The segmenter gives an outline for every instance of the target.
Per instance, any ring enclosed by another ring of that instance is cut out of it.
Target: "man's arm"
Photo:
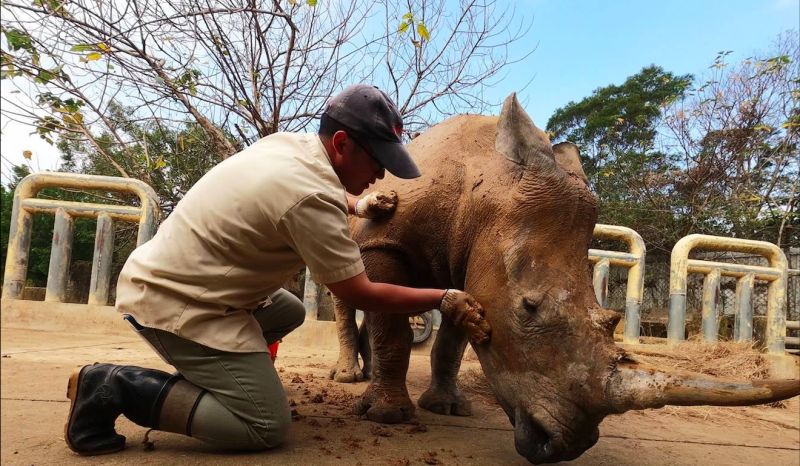
[[[489,324],[484,318],[484,309],[470,294],[458,290],[418,289],[383,283],[371,282],[363,271],[354,277],[338,282],[325,284],[332,293],[349,305],[367,312],[402,313],[411,314],[438,308],[444,316],[466,331],[469,339],[474,345],[488,342],[491,331]]]
[[[339,282],[326,284],[332,293],[353,307],[369,312],[400,313],[408,314],[428,311],[439,307],[446,290],[436,289],[420,289],[370,281],[365,272],[361,273],[351,278]]]

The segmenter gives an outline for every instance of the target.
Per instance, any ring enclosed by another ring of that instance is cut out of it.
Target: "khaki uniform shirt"
[[[264,352],[267,348],[261,329],[251,312],[305,264],[316,282],[330,283],[348,279],[364,271],[359,249],[348,232],[346,192],[333,169],[324,147],[316,134],[277,133],[263,139],[214,167],[192,187],[151,240],[137,248],[129,257],[119,277],[116,305],[118,312],[130,314],[143,326],[161,329],[215,349],[236,352]]]

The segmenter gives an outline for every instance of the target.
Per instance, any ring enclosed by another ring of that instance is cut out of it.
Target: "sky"
[[[646,66],[654,64],[678,75],[685,74],[703,75],[719,51],[732,50],[729,61],[737,61],[750,56],[753,52],[768,50],[778,34],[789,30],[800,31],[800,0],[524,0],[509,2],[498,0],[500,6],[507,4],[515,8],[515,16],[532,20],[532,28],[511,52],[520,55],[533,45],[537,48],[527,59],[510,71],[485,97],[499,103],[511,92],[520,91],[518,96],[537,126],[544,127],[555,109],[588,96],[597,88],[620,83]],[[10,163],[24,163],[23,150],[30,150],[34,153],[30,163],[34,170],[52,170],[58,167],[58,154],[54,148],[36,136],[29,135],[34,129],[1,119],[0,152],[2,156],[2,183],[7,183]],[[11,89],[4,79],[0,84],[0,91],[5,96]],[[532,78],[532,82],[523,91],[519,90]]]

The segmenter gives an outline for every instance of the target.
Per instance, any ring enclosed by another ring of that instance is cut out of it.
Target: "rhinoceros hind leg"
[[[431,385],[421,396],[418,401],[418,405],[422,408],[438,414],[449,415],[468,416],[472,413],[470,401],[466,399],[457,386],[456,380],[467,341],[466,334],[455,326],[447,319],[443,319],[431,352],[431,366],[432,370]]]
[[[412,335],[407,314],[387,314],[376,312],[366,312],[365,321],[368,332],[372,358],[365,357],[365,363],[371,361],[371,382],[356,405],[355,411],[370,420],[383,423],[399,423],[412,419],[415,409],[406,388],[406,376],[409,364],[412,341]],[[409,275],[400,254],[392,251],[370,250],[363,254],[368,276],[371,280],[402,285],[409,285]]]
[[[355,309],[349,306],[334,296],[334,309],[339,342],[339,357],[337,362],[330,372],[330,378],[339,383],[353,383],[363,380],[365,377],[358,363],[358,329],[356,325],[355,314]]]

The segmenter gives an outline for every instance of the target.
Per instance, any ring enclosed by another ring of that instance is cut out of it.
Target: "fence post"
[[[312,279],[310,270],[306,267],[305,272],[305,278],[303,298],[303,303],[306,309],[306,320],[318,320],[319,310],[319,294],[320,286]]]
[[[107,305],[108,301],[111,276],[111,268],[113,260],[114,229],[113,220],[107,213],[102,213],[98,216],[96,232],[88,304],[93,305]]]
[[[66,295],[66,288],[69,275],[69,268],[71,257],[74,227],[74,220],[63,208],[59,208],[56,213],[55,218],[49,267],[45,298],[45,302],[63,302]]]
[[[605,309],[608,305],[608,280],[610,264],[608,259],[600,259],[595,265],[593,269],[593,283],[595,295],[600,305]]]
[[[702,311],[702,329],[703,339],[708,342],[715,342],[718,340],[719,328],[719,322],[717,314],[717,310],[720,294],[720,287],[721,275],[719,269],[714,269],[704,277]]]

